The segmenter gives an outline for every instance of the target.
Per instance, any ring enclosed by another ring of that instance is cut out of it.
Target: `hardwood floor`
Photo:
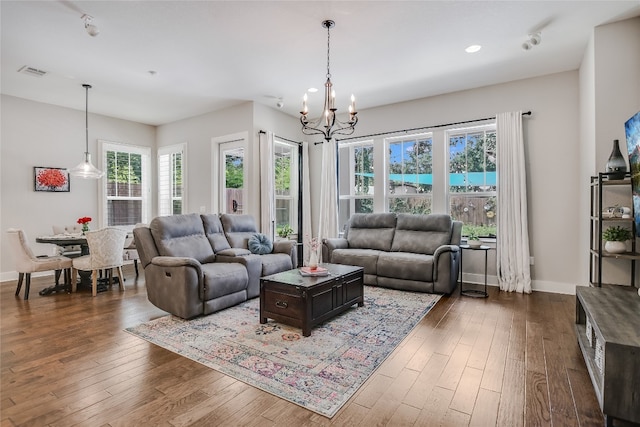
[[[29,301],[14,296],[15,282],[1,284],[0,291],[1,327],[1,405],[0,426],[271,426],[546,426],[602,426],[604,422],[574,334],[575,296],[541,293],[529,295],[509,294],[490,287],[489,299],[462,298],[456,293],[441,300],[333,419],[325,418],[128,334],[123,329],[166,314],[147,302],[143,273],[136,281],[132,268],[126,267],[125,293],[115,287],[92,298],[90,291],[41,297],[37,292],[50,283],[43,278],[33,280]]]

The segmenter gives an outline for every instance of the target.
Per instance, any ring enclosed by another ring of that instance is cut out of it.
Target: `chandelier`
[[[355,100],[354,95],[351,95],[351,102],[349,106],[349,120],[345,122],[338,120],[336,116],[335,99],[335,92],[332,88],[330,69],[330,29],[335,26],[334,20],[326,20],[322,22],[322,27],[327,29],[327,70],[325,88],[324,111],[321,117],[314,121],[308,120],[307,93],[303,98],[303,106],[300,119],[303,134],[310,135],[321,134],[327,142],[331,140],[335,134],[350,135],[354,132],[358,120],[355,108]]]

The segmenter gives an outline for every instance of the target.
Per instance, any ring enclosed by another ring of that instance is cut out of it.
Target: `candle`
[[[303,109],[302,113],[306,115],[308,111],[307,106],[307,100],[308,98],[306,92],[303,97]]]
[[[355,108],[355,97],[352,93],[351,98],[351,107],[352,111],[350,109],[350,112],[355,112],[356,111]]]

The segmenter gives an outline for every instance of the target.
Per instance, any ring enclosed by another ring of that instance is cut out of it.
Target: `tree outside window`
[[[496,200],[497,189],[496,176],[496,139],[495,128],[490,129],[463,133],[449,134],[449,180],[450,212],[453,218],[464,222],[463,235],[467,235],[469,230],[473,229],[478,232],[481,237],[496,236],[497,205]]]

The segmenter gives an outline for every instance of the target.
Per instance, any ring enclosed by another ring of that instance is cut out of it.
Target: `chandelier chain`
[[[327,77],[329,80],[331,76],[330,71],[330,30],[331,26],[327,24]]]

